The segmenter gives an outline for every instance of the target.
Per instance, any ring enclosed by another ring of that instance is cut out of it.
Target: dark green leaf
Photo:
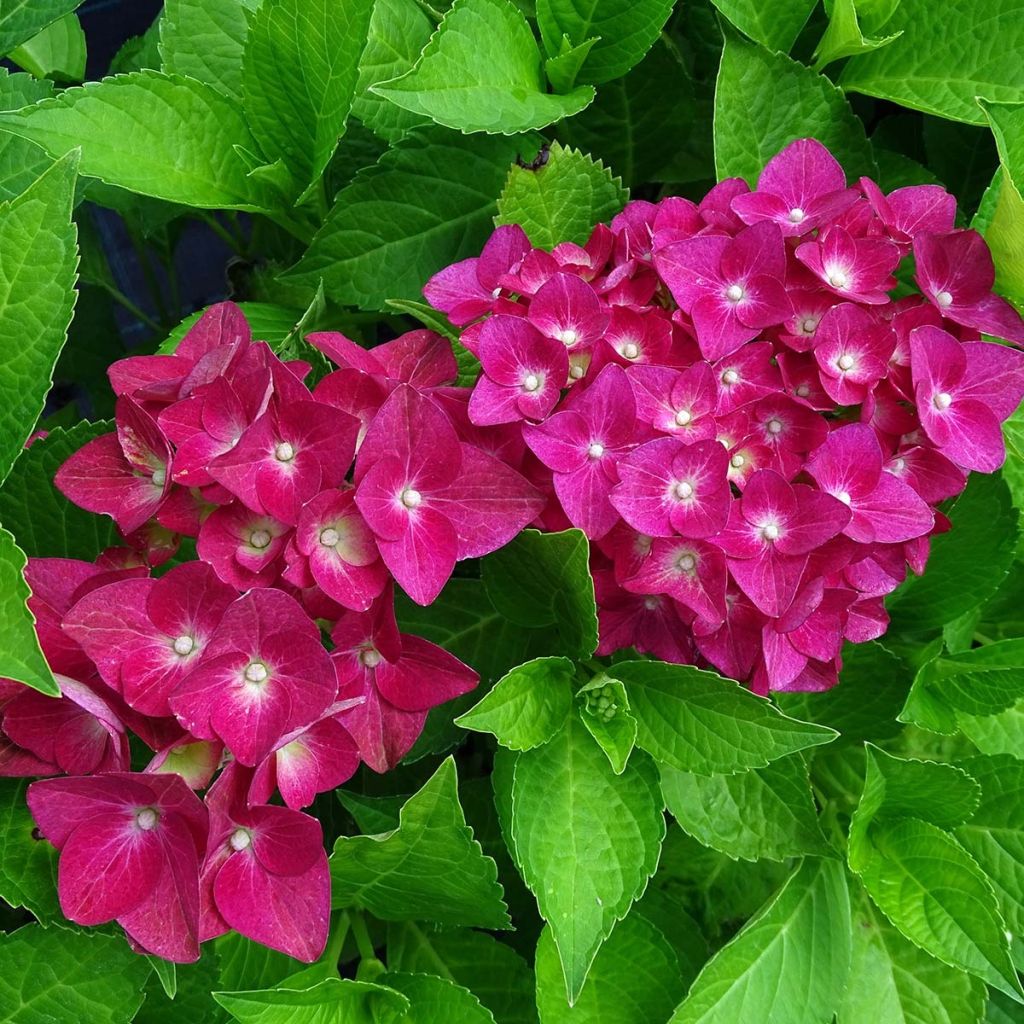
[[[13,907],[24,907],[42,921],[61,917],[57,896],[56,881],[56,850],[46,841],[35,836],[33,820],[25,801],[28,780],[0,778],[0,899]]]
[[[9,55],[12,61],[39,78],[47,77],[66,82],[80,82],[85,77],[86,57],[86,38],[77,16],[72,12],[47,26],[31,39],[25,42]]]
[[[299,990],[283,987],[262,991],[217,992],[213,997],[241,1024],[325,1024],[329,1021],[350,1021],[354,1024],[396,1024],[400,1020],[407,1020],[408,1000],[395,991],[382,985],[335,977],[322,981],[310,988]]]

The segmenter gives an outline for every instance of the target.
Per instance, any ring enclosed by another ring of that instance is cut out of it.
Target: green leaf
[[[89,441],[113,429],[109,422],[91,423],[83,421],[69,429],[55,428],[19,456],[0,492],[0,520],[14,533],[22,550],[30,557],[62,557],[93,561],[104,548],[120,543],[120,536],[112,520],[85,511],[72,504],[54,487],[53,478],[58,468],[76,451]]]
[[[251,21],[243,63],[243,90],[245,115],[251,130],[269,162],[282,159],[298,194],[320,178],[343,134],[355,91],[360,57],[366,40],[374,0],[348,0],[344,4],[331,0],[269,0],[260,6]]]
[[[376,0],[371,17],[366,45],[360,60],[356,94],[352,109],[354,114],[376,134],[390,143],[395,143],[412,128],[428,122],[430,118],[408,111],[371,91],[373,86],[400,77],[412,69],[430,38],[434,25],[416,0]]]
[[[217,980],[218,958],[212,946],[208,945],[203,950],[200,960],[192,964],[170,964],[155,957],[149,958],[155,969],[146,986],[145,1002],[133,1019],[134,1024],[222,1024],[229,1019],[227,1012],[215,1002],[212,993],[220,987]],[[168,997],[157,975],[157,962],[173,969],[176,985],[173,1000]]]
[[[656,772],[650,761],[636,754],[622,775],[615,775],[606,757],[575,715],[546,745],[518,754],[512,789],[511,831],[515,853],[524,879],[536,897],[541,914],[548,922],[559,951],[569,1002],[576,1001],[598,949],[641,892],[656,868],[665,827]]]
[[[597,645],[597,615],[593,583],[589,570],[589,546],[585,536],[580,530],[571,529],[556,533],[541,533],[535,530],[526,530],[510,543],[484,560],[482,572],[487,593],[496,611],[517,625],[531,627],[554,627],[558,634],[558,640],[550,652],[578,659],[590,657]]]
[[[680,770],[704,775],[729,774],[767,766],[771,761],[806,748],[831,742],[837,734],[832,729],[788,718],[766,699],[756,696],[733,681],[694,667],[645,661],[618,663],[613,672],[626,686],[632,712],[638,723],[637,743],[659,762]]]
[[[74,306],[77,257],[75,228],[70,221],[78,155],[70,154],[47,169],[25,192],[11,201],[0,204],[0,259],[3,269],[0,284],[0,398],[0,484],[5,479],[36,424],[51,384],[53,369],[65,341]]]
[[[152,969],[147,959],[132,952],[123,937],[93,932],[88,933],[28,925],[12,933],[0,935],[0,1019],[10,1024],[128,1024],[141,1004],[143,987]]]
[[[547,58],[544,62],[545,74],[556,93],[567,93],[572,91],[582,68],[590,52],[599,41],[598,37],[589,38],[577,45],[573,45],[568,36],[563,35],[561,45],[556,55]]]
[[[0,526],[0,678],[9,678],[23,683],[45,694],[59,697],[60,691],[44,658],[34,628],[34,619],[25,604],[31,592],[22,575],[27,560],[9,532]]]
[[[382,985],[348,979],[329,978],[305,990],[296,990],[285,987],[260,991],[214,992],[214,998],[241,1024],[326,1024],[330,1021],[350,1021],[356,1024],[396,1024],[400,1020],[410,1020],[406,1015],[410,1002],[396,991]]]
[[[35,36],[50,24],[74,10],[82,0],[6,0],[0,10],[0,56],[9,54],[20,44]]]
[[[962,765],[981,786],[981,801],[972,817],[955,831],[955,836],[963,847],[973,856],[996,890],[1002,912],[1011,931],[1018,935],[1024,933],[1024,762],[1005,754],[997,756],[969,758]]]
[[[859,23],[855,0],[833,0],[829,24],[815,51],[815,66],[818,70],[839,59],[876,50],[891,43],[900,36],[902,32],[882,37],[866,38]]]
[[[159,31],[159,48],[164,72],[193,78],[216,89],[233,100],[240,101],[242,97],[242,59],[248,28],[247,11],[256,11],[260,0],[165,0]]]
[[[39,78],[48,77],[63,81],[80,82],[85,77],[86,57],[86,39],[78,18],[74,13],[69,13],[48,26],[31,39],[25,42],[9,55],[12,61]]]
[[[909,578],[891,597],[888,603],[894,629],[915,630],[941,629],[944,624],[983,602],[993,595],[1012,564],[1018,540],[1018,517],[1005,482],[997,475],[972,474],[965,490],[948,512],[953,526],[949,532],[932,538],[927,572],[922,576]]]
[[[759,1024],[821,1024],[831,1020],[842,998],[850,968],[851,948],[849,897],[844,870],[838,860],[804,860],[780,891],[744,928],[709,961],[670,1020],[670,1024],[735,1024],[754,1014]]]
[[[410,1010],[404,1021],[411,1024],[494,1024],[494,1016],[480,1002],[472,992],[448,979],[427,974],[398,973],[390,971],[381,977],[380,982],[405,996],[410,1001]]]
[[[66,90],[59,95],[13,113],[0,113],[0,129],[37,143],[55,157],[63,156],[76,146],[82,149],[80,173],[143,195],[196,207],[259,210],[266,206],[263,190],[248,176],[249,168],[235,147],[257,149],[237,104],[201,81],[144,70]]]
[[[674,6],[674,0],[589,0],[585,4],[574,0],[536,0],[538,26],[547,52],[552,57],[560,52],[563,37],[567,36],[575,47],[592,38],[597,39],[581,69],[578,80],[596,85],[621,77],[642,59],[657,39]]]
[[[1015,1004],[1006,996],[999,992],[990,990],[983,1024],[1021,1024],[1022,1018],[1019,1005]]]
[[[257,943],[234,931],[215,939],[214,948],[218,956],[218,982],[213,988],[230,991],[275,988],[296,970],[296,961],[284,954]]]
[[[468,827],[459,801],[454,760],[448,757],[419,792],[409,799],[402,809],[398,829],[378,836],[338,837],[331,858],[332,906],[364,908],[383,920],[429,920],[447,924],[501,928],[509,924],[494,861],[484,855]]]
[[[52,163],[46,153],[33,143],[6,133],[0,133],[0,200],[11,199],[25,191]],[[39,81],[24,73],[12,74],[0,67],[0,111],[16,110],[52,95],[54,86],[48,81]]]
[[[996,143],[1003,173],[997,188],[997,197],[991,220],[984,232],[986,240],[991,248],[996,269],[998,289],[1019,302],[1024,300],[1024,201],[1021,190],[1024,186],[1024,103],[998,104],[979,99],[979,103],[991,127]]]
[[[456,724],[473,731],[491,733],[504,746],[517,751],[530,749],[546,742],[562,727],[572,707],[574,666],[567,658],[547,657],[533,660],[510,671],[473,708],[456,719]]]
[[[630,1024],[666,1021],[685,992],[679,960],[673,948],[656,927],[634,911],[620,922],[598,952],[586,981],[574,1006],[567,1005],[561,967],[550,927],[545,928],[538,942],[535,965],[537,980],[537,1002],[541,1024]]]
[[[850,861],[876,905],[908,939],[943,962],[969,972],[1016,998],[1021,994],[1010,957],[1006,928],[991,886],[975,860],[949,834],[933,824],[913,818],[873,824],[869,836],[870,845],[856,865]]]
[[[538,129],[579,112],[594,99],[594,88],[585,85],[564,96],[545,93],[540,54],[525,16],[508,0],[456,0],[427,44],[415,66],[402,76],[373,86],[371,91],[414,113],[431,118],[435,122],[460,131],[510,134]]]
[[[727,31],[715,96],[714,128],[717,177],[742,176],[752,185],[767,161],[792,140],[810,135],[828,147],[851,177],[876,173],[873,155],[863,127],[840,90],[825,77],[783,55],[774,53]]]
[[[845,90],[864,93],[945,118],[981,125],[985,119],[974,99],[979,95],[998,102],[1019,100],[1024,83],[1024,69],[1018,57],[1024,41],[1024,25],[1016,0],[953,0],[944,6],[939,18],[930,0],[903,0],[886,28],[891,32],[903,32],[900,38],[886,48],[851,58],[839,80]]]
[[[521,956],[510,947],[487,933],[463,929],[440,931],[429,930],[415,921],[389,925],[387,937],[388,966],[392,970],[408,973],[433,974],[469,989],[493,1015],[497,1024],[536,1024],[537,1017],[533,1007],[534,985],[533,974]]]
[[[877,1024],[977,1024],[984,1008],[986,988],[980,981],[934,958],[904,938],[876,911],[867,898],[861,896],[853,906],[853,952],[851,966],[851,981],[837,1015],[839,1024],[864,1024],[867,1020]]]
[[[608,758],[614,772],[619,775],[624,771],[635,744],[638,729],[636,721],[629,709],[628,695],[621,681],[600,673],[577,692],[581,720]]]
[[[1007,753],[1019,758],[1024,758],[1024,700],[1017,702],[1013,707],[997,715],[981,717],[960,714],[956,717],[960,729],[977,747],[983,753],[991,755]]]
[[[322,278],[327,295],[339,303],[377,310],[392,298],[419,298],[427,278],[445,266],[479,251],[492,229],[496,203],[510,165],[520,153],[537,151],[532,139],[470,139],[437,130],[416,131],[382,156],[375,166],[362,170],[351,184],[343,189],[303,259],[284,276],[287,281],[313,285]]]
[[[534,246],[550,249],[563,240],[584,244],[596,223],[608,221],[620,211],[628,199],[628,192],[604,165],[577,150],[564,148],[557,142],[551,144],[548,160],[539,169],[513,165],[498,202],[497,224],[520,224]]]
[[[753,40],[774,51],[788,52],[792,47],[815,5],[815,0],[772,0],[768,2],[761,0],[713,0],[715,7],[738,29]]]
[[[662,790],[668,809],[683,829],[703,843],[731,857],[752,861],[762,859],[783,860],[802,855],[823,856],[831,852],[819,825],[806,762],[799,753],[775,761],[766,767],[734,775],[700,776],[661,765]]]
[[[56,850],[46,841],[35,837],[33,819],[24,800],[29,780],[0,778],[0,899],[12,907],[24,907],[42,921],[62,917],[58,903],[56,883],[57,859]]]

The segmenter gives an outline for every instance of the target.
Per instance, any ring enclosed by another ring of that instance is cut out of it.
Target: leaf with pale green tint
[[[35,36],[10,53],[10,59],[19,66],[39,78],[51,78],[65,82],[79,82],[85,77],[86,57],[86,39],[77,15],[69,13],[48,26]]]
[[[365,45],[374,0],[278,0],[261,4],[251,20],[243,61],[243,103],[247,122],[268,161],[283,160],[297,195],[320,178],[344,133],[355,90],[360,56]]]
[[[1021,992],[1010,957],[1005,921],[1001,916],[994,891],[977,863],[949,833],[930,823],[912,817],[872,825],[868,841],[856,863],[850,860],[875,904],[908,939],[942,961],[980,977],[988,983],[1016,997]]]
[[[492,1013],[497,1024],[536,1024],[537,1016],[534,1007],[534,981],[532,972],[521,956],[509,946],[484,932],[465,929],[435,930],[416,921],[389,924],[387,935],[388,966],[391,970],[407,973],[432,974],[468,989]]]
[[[957,721],[960,729],[982,753],[991,755],[1008,754],[1024,760],[1024,700],[1017,702],[1013,707],[997,715],[980,717],[967,715],[957,715]]]
[[[92,561],[104,548],[120,543],[120,536],[111,519],[87,512],[68,501],[54,486],[53,479],[57,470],[71,455],[89,441],[114,429],[110,422],[90,423],[83,421],[68,429],[55,428],[19,456],[0,492],[0,520],[16,537],[20,548],[30,557],[64,557]]]
[[[507,673],[473,708],[456,719],[456,723],[465,729],[493,734],[500,744],[513,750],[527,750],[547,742],[563,725],[572,707],[574,664],[565,657],[544,657],[528,662]]]
[[[410,1010],[403,1020],[409,1024],[495,1024],[495,1018],[470,990],[448,979],[428,974],[397,973],[392,970],[381,976],[380,983],[400,993],[409,1000]]]
[[[703,843],[731,857],[752,861],[764,858],[782,860],[803,855],[828,856],[831,851],[821,830],[809,781],[807,764],[799,753],[775,760],[767,767],[733,775],[700,776],[661,765],[662,790],[668,809],[683,829]]]
[[[426,116],[439,124],[465,132],[509,134],[538,129],[579,112],[595,98],[591,86],[581,86],[565,96],[545,93],[539,49],[524,15],[508,0],[457,0],[444,17],[413,68],[401,76],[371,87],[374,93],[415,114]]]
[[[341,978],[330,978],[302,991],[284,987],[260,991],[215,992],[214,999],[242,1024],[325,1024],[332,1021],[350,1021],[354,1024],[396,1024],[401,1020],[408,1020],[409,1001],[399,993],[383,985]]]
[[[866,37],[859,22],[855,0],[833,0],[828,26],[814,53],[816,68],[820,69],[837,60],[861,53],[871,52],[891,43],[900,36],[901,32],[881,37]]]
[[[233,931],[216,939],[213,945],[218,957],[218,982],[213,988],[228,991],[274,988],[296,971],[296,961],[284,954],[268,948]]]
[[[267,303],[244,301],[238,304],[250,326],[254,339],[265,341],[273,348],[283,344],[284,340],[294,329],[302,314],[301,310],[294,309]],[[200,318],[206,310],[199,310],[185,318],[160,345],[157,350],[158,354],[173,354],[183,337]]]
[[[122,936],[41,927],[33,924],[0,936],[0,1020],[10,1024],[128,1024],[142,1002],[142,990],[152,970],[148,961],[131,950]]]
[[[535,962],[537,994],[536,998],[541,1024],[630,1024],[666,1021],[685,993],[678,957],[670,944],[657,928],[638,913],[632,912],[619,923],[598,952],[582,990],[574,1005],[568,1005],[559,957],[550,927],[545,928],[538,943]]]
[[[589,571],[589,544],[581,530],[571,529],[556,533],[541,533],[535,530],[526,530],[510,543],[484,560],[482,574],[487,593],[496,611],[517,625],[535,628],[553,626],[559,636],[548,653],[556,653],[579,659],[589,657],[598,645],[597,612],[592,578]]]
[[[8,133],[0,133],[0,200],[10,199],[24,192],[52,163],[47,154],[35,144]],[[53,95],[53,85],[48,81],[40,81],[25,73],[10,73],[4,68],[0,68],[0,111],[16,110]]]
[[[190,77],[213,87],[230,98],[240,101],[242,97],[242,59],[248,28],[247,12],[256,11],[260,0],[165,0],[159,24],[159,48],[165,72]]]
[[[562,40],[566,36],[574,47],[590,39],[596,39],[578,75],[578,81],[598,85],[623,76],[642,59],[657,39],[673,9],[675,0],[588,0],[584,3],[573,0],[538,0],[536,5],[538,25],[547,54],[554,57],[562,51]]]
[[[714,118],[715,162],[718,177],[741,176],[753,185],[767,161],[792,140],[812,136],[828,147],[852,179],[862,174],[874,175],[876,170],[873,155],[863,127],[840,90],[825,77],[783,55],[771,52],[731,32],[727,32],[716,89]]]
[[[563,729],[544,746],[518,754],[512,788],[511,829],[512,843],[523,878],[536,897],[541,914],[548,922],[558,949],[569,1002],[577,999],[599,947],[641,892],[657,866],[665,826],[656,770],[649,760],[635,753],[624,773],[616,776],[606,757],[575,715],[570,717]]]
[[[831,1020],[842,999],[849,973],[851,955],[850,904],[845,873],[840,862],[828,859],[804,860],[777,894],[707,964],[672,1017],[669,1024],[736,1024],[754,1014],[759,1024],[821,1024]]]
[[[948,512],[953,528],[948,532],[931,538],[931,552],[924,576],[909,578],[890,598],[887,606],[892,618],[893,629],[916,630],[941,629],[945,623],[982,603],[994,594],[1013,562],[1019,534],[1018,515],[1006,484],[999,475],[972,474],[964,491]]]
[[[837,1015],[838,1024],[973,1024],[977,1024],[984,1008],[986,988],[981,981],[934,958],[906,939],[883,917],[862,894],[853,904],[853,948],[849,983]]]
[[[412,128],[427,122],[429,118],[404,109],[372,91],[372,86],[400,77],[412,69],[430,38],[434,25],[416,0],[376,0],[370,21],[366,46],[360,58],[353,112],[372,131],[390,143],[394,143]]]
[[[658,761],[682,771],[705,775],[728,774],[764,767],[775,759],[834,740],[835,730],[787,717],[765,698],[756,696],[735,682],[695,667],[646,661],[620,663],[614,666],[615,676],[626,685],[631,711],[638,723],[637,743]]]
[[[569,93],[575,85],[581,69],[594,45],[600,41],[598,37],[592,37],[574,46],[568,36],[563,35],[561,45],[554,55],[547,58],[544,62],[545,73],[555,93]]]
[[[975,812],[967,822],[956,829],[955,834],[961,845],[973,856],[995,889],[1003,915],[1011,931],[1018,935],[1024,933],[1024,762],[1005,754],[997,756],[969,758],[962,765],[981,786],[981,800]]]
[[[1024,65],[1019,59],[1024,40],[1024,23],[1017,0],[948,0],[937,17],[932,0],[903,0],[885,27],[888,33],[903,32],[899,39],[882,49],[850,58],[839,80],[846,91],[861,92],[937,116],[982,125],[985,119],[974,98],[981,96],[1001,103],[1018,101],[1024,84]]]
[[[619,775],[624,771],[636,742],[637,724],[629,709],[628,697],[624,685],[618,680],[600,673],[577,692],[580,716],[584,725],[607,756],[614,772]]]
[[[1020,302],[1024,300],[1024,197],[1024,103],[993,103],[979,98],[979,103],[991,127],[995,139],[1003,173],[997,188],[997,197],[990,221],[984,231],[986,240],[991,248],[997,276],[997,289]]]
[[[13,907],[24,907],[39,919],[46,921],[61,917],[56,888],[57,855],[55,850],[47,841],[34,837],[35,823],[24,800],[29,780],[0,778],[0,900]]]
[[[49,25],[73,11],[79,6],[82,0],[5,0],[0,7],[0,57],[9,54],[18,46],[35,36]]]
[[[341,804],[353,817],[359,830],[365,834],[378,834],[391,831],[398,827],[401,809],[409,796],[371,796],[339,788],[335,792]]]
[[[248,176],[249,168],[235,147],[255,151],[257,147],[236,104],[214,89],[195,80],[146,70],[68,89],[57,96],[16,112],[0,113],[0,129],[39,144],[55,158],[81,146],[80,173],[144,195],[201,208],[258,210],[266,207],[265,191]]]
[[[284,276],[287,281],[313,285],[322,278],[327,295],[338,303],[369,309],[381,309],[389,298],[420,298],[425,281],[434,273],[453,262],[479,252],[493,228],[496,201],[513,161],[521,154],[531,159],[537,148],[534,138],[468,139],[450,132],[417,130],[383,155],[375,166],[364,169],[340,194],[305,256]]]
[[[738,29],[753,40],[774,51],[789,52],[816,4],[815,0],[731,0],[712,0],[716,8]]]
[[[513,165],[498,202],[497,224],[520,224],[534,246],[550,249],[564,240],[584,244],[597,223],[610,221],[623,207],[628,199],[628,192],[602,163],[575,149],[565,148],[554,141],[545,164],[537,169]]]
[[[0,483],[5,479],[36,424],[51,385],[54,366],[64,344],[74,305],[77,260],[76,233],[71,218],[78,154],[70,154],[50,166],[22,194],[0,205],[0,390]]]
[[[419,792],[410,797],[402,809],[398,829],[376,836],[338,837],[331,858],[332,906],[361,908],[384,920],[429,920],[445,924],[499,928],[508,927],[508,919],[494,861],[484,855],[465,819],[459,800],[454,760],[448,757]]]

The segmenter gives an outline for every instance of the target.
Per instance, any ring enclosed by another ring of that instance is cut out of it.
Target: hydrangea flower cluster
[[[518,226],[499,227],[479,256],[443,269],[425,288],[428,299],[462,329],[461,340],[483,367],[467,408],[473,425],[513,428],[529,450],[521,468],[551,499],[541,519],[548,528],[579,527],[590,539],[600,618],[600,655],[631,647],[669,661],[710,666],[757,691],[823,690],[837,683],[841,645],[882,636],[889,622],[882,600],[912,571],[924,570],[931,535],[949,526],[936,505],[964,489],[968,471],[994,472],[1005,458],[1000,426],[1024,396],[1024,355],[983,335],[1024,343],[1024,322],[1011,306],[993,293],[994,269],[985,241],[974,231],[955,228],[956,200],[938,185],[905,187],[886,195],[867,177],[850,187],[841,166],[820,143],[806,138],[792,143],[768,163],[753,191],[740,179],[723,180],[697,204],[680,198],[632,202],[608,226],[598,225],[584,246],[564,242],[549,252],[534,248]]]
[[[309,364],[281,360],[263,342],[254,342],[239,308],[227,303],[209,309],[172,354],[126,358],[109,369],[117,398],[115,431],[87,443],[60,468],[55,483],[76,505],[113,518],[126,540],[92,564],[68,559],[33,558],[26,569],[39,640],[63,695],[54,700],[11,681],[0,681],[0,776],[53,776],[31,784],[27,799],[41,833],[60,851],[58,886],[64,915],[83,926],[116,920],[139,949],[177,962],[196,960],[201,942],[232,929],[307,962],[317,958],[326,944],[330,903],[328,869],[320,823],[302,810],[350,777],[361,762],[383,773],[411,749],[431,707],[471,690],[479,680],[473,670],[423,638],[399,633],[394,610],[394,581],[421,604],[437,596],[458,560],[485,554],[504,544],[543,511],[545,496],[510,464],[504,434],[472,425],[449,341],[429,331],[414,331],[368,352],[337,333],[309,337],[339,367],[309,388]],[[194,538],[199,558],[166,568],[184,536]],[[133,761],[129,731],[151,750],[147,761]]]

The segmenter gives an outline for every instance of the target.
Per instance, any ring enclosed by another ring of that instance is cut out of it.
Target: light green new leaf
[[[12,1024],[128,1024],[142,1003],[142,990],[152,970],[148,961],[131,950],[122,936],[71,931],[32,924],[0,937],[0,1020]]]
[[[1005,577],[1013,561],[1018,539],[1018,515],[1012,504],[1008,488],[999,475],[972,474],[965,490],[949,512],[953,529],[932,539],[928,570],[924,575],[908,579],[889,599],[888,606],[894,628],[919,631],[937,629],[991,597]]]
[[[577,150],[562,147],[557,141],[551,145],[547,163],[535,170],[528,167],[513,166],[498,202],[497,224],[519,224],[525,231],[533,245],[550,250],[560,242],[569,241],[581,244],[586,242],[595,224],[611,220],[623,207],[630,194],[602,163]]]
[[[81,146],[80,173],[141,194],[196,207],[258,210],[267,207],[261,187],[248,177],[249,168],[235,146],[254,152],[257,148],[236,103],[198,80],[143,71],[88,83],[16,112],[0,113],[0,129],[37,143],[57,158]]]
[[[373,86],[400,77],[412,69],[431,36],[434,25],[416,0],[376,0],[370,21],[367,42],[360,61],[353,112],[364,124],[380,137],[393,144],[412,128],[428,122],[430,118],[408,111],[371,91]]]
[[[60,696],[60,691],[44,658],[34,628],[34,618],[26,606],[30,591],[22,575],[27,560],[9,532],[0,526],[0,677],[13,679],[51,696]]]
[[[497,611],[517,625],[531,627],[554,627],[559,637],[548,653],[556,653],[579,659],[590,657],[598,644],[597,614],[593,583],[589,570],[589,546],[585,535],[576,528],[556,533],[543,533],[527,529],[508,545],[487,557],[483,563],[482,575],[489,598]]]
[[[707,963],[669,1024],[731,1024],[755,1018],[760,1024],[827,1024],[839,1006],[848,978],[851,956],[850,905],[845,873],[838,860],[804,860],[781,889],[745,927]]]
[[[1024,931],[1024,762],[1005,754],[997,756],[969,758],[962,765],[981,784],[981,801],[973,816],[954,832],[960,844],[974,857],[996,890],[1003,914],[1011,931],[1020,936]]]
[[[735,27],[755,41],[771,50],[789,52],[816,4],[816,0],[733,0],[713,0],[715,6]]]
[[[980,717],[960,714],[956,717],[960,729],[982,753],[991,755],[1000,754],[1009,754],[1020,759],[1024,759],[1024,700],[1017,702],[1013,707],[997,715]]]
[[[73,11],[80,5],[81,0],[5,0],[0,7],[0,56],[7,55],[18,46],[35,36],[53,22]]]
[[[35,824],[25,800],[29,780],[0,778],[0,899],[13,907],[24,907],[41,920],[47,921],[61,916],[57,895],[57,851],[47,842],[36,839],[33,834]]]
[[[7,133],[0,133],[0,200],[11,199],[25,191],[53,162],[41,148],[26,140]],[[0,111],[15,110],[53,95],[53,86],[51,82],[37,80],[27,73],[12,74],[0,67]]]
[[[642,59],[657,39],[674,6],[674,0],[538,0],[536,6],[538,26],[548,55],[553,57],[562,52],[562,37],[567,37],[573,46],[578,46],[591,39],[596,39],[577,77],[579,81],[598,85],[623,76]]]
[[[75,229],[71,217],[78,155],[73,153],[55,163],[19,196],[0,205],[0,403],[0,483],[5,479],[36,424],[52,382],[53,369],[64,345],[76,295],[74,288],[78,258]]]
[[[773,53],[728,31],[716,86],[714,119],[715,161],[718,177],[741,176],[753,185],[766,162],[792,140],[812,136],[829,148],[851,177],[876,173],[875,162],[862,123],[854,114],[842,92],[825,77],[783,55]]]
[[[550,927],[545,928],[538,943],[535,961],[537,1001],[541,1024],[636,1024],[640,1022],[661,1022],[667,1020],[685,992],[679,960],[671,945],[655,926],[637,912],[633,912],[617,924],[595,958],[586,982],[575,1004],[568,1006],[560,962]]]
[[[1024,103],[998,104],[981,99],[979,102],[991,126],[999,154],[1002,172],[1000,180],[992,182],[996,197],[989,222],[982,230],[991,249],[996,271],[997,289],[1019,303],[1024,302],[1024,190]]]
[[[85,77],[86,57],[86,39],[78,18],[74,13],[70,13],[51,24],[9,54],[12,61],[39,78],[48,77],[67,82],[80,82]]]
[[[384,920],[426,920],[457,925],[503,928],[509,924],[494,861],[484,855],[467,824],[459,802],[454,761],[449,756],[428,781],[402,808],[398,829],[378,836],[338,837],[330,860],[333,907],[360,907]]]
[[[986,988],[981,981],[934,958],[906,939],[883,918],[864,895],[853,902],[853,951],[849,984],[837,1015],[838,1024],[969,1024],[976,1024],[984,1010]]]
[[[850,861],[876,905],[907,938],[943,962],[969,972],[1024,1003],[1010,956],[1005,922],[1001,916],[994,891],[977,863],[949,833],[930,823],[913,817],[872,825],[867,843],[856,863]]]
[[[469,139],[435,129],[414,132],[380,158],[377,164],[360,172],[352,183],[343,189],[304,257],[283,279],[313,286],[322,278],[327,295],[339,303],[379,310],[391,298],[419,298],[429,276],[453,262],[478,252],[490,233],[498,196],[512,163],[520,153],[531,158],[537,149],[534,139]]]
[[[264,0],[251,21],[243,62],[243,104],[248,124],[268,161],[283,160],[297,195],[320,178],[344,132],[355,89],[360,57],[365,45],[374,0]]]
[[[782,714],[771,702],[716,674],[688,666],[638,660],[614,665],[614,675],[626,685],[631,711],[638,723],[637,743],[658,761],[682,771],[705,775],[728,774],[764,767],[774,760],[803,749],[831,742],[838,735],[830,728],[799,721]]]
[[[396,1024],[401,1020],[411,1020],[406,1015],[410,1002],[399,993],[383,985],[341,978],[329,978],[307,989],[298,990],[283,986],[275,989],[231,992],[214,992],[214,999],[242,1024],[325,1024],[332,1021],[345,1021],[354,1024]]]
[[[502,745],[514,750],[526,750],[547,742],[563,725],[572,707],[574,664],[565,657],[544,657],[525,663],[508,673],[470,710],[456,719],[456,724],[473,731],[491,733]]]
[[[83,421],[67,430],[59,427],[50,430],[47,437],[36,440],[31,447],[20,455],[0,491],[0,520],[16,537],[20,548],[30,557],[63,557],[93,561],[104,548],[120,543],[120,536],[111,519],[90,513],[69,502],[53,485],[54,475],[63,462],[87,442],[114,429],[110,422],[91,423]]]
[[[547,58],[544,62],[544,70],[547,78],[556,93],[568,93],[574,88],[582,67],[594,45],[599,42],[598,37],[592,37],[574,46],[568,36],[563,36],[561,46],[555,55]]]
[[[159,48],[164,72],[190,77],[214,88],[235,101],[242,99],[242,59],[248,28],[247,11],[256,11],[260,0],[166,0],[159,23]]]
[[[575,715],[570,717],[562,730],[545,745],[517,755],[512,788],[511,827],[512,846],[523,877],[535,896],[542,916],[548,921],[559,952],[569,1002],[577,998],[601,944],[641,892],[657,866],[665,825],[656,771],[649,760],[635,753],[624,773],[616,776],[606,756]]]
[[[372,91],[403,108],[458,131],[509,134],[538,129],[579,112],[594,99],[593,87],[582,86],[565,95],[546,94],[541,67],[541,57],[527,20],[510,0],[455,0],[414,67],[402,76],[372,87]]]
[[[984,116],[974,100],[979,96],[999,102],[1019,101],[1024,84],[1024,65],[1019,58],[1024,41],[1024,25],[1018,0],[947,0],[938,17],[932,0],[903,0],[886,27],[886,32],[903,32],[899,39],[882,49],[851,58],[840,77],[840,85],[847,90],[868,94],[941,117],[976,124],[984,124]]]
[[[831,852],[819,825],[806,762],[799,753],[775,760],[767,767],[733,775],[700,776],[661,765],[662,790],[668,809],[684,830],[704,844],[732,857],[752,861],[764,858],[779,860],[806,855],[824,856]]]
[[[403,1020],[409,1024],[495,1024],[495,1018],[470,990],[448,979],[430,974],[397,973],[390,971],[380,977],[380,983],[402,994],[409,1000],[410,1010]]]
[[[815,68],[820,69],[837,60],[847,57],[876,50],[892,42],[903,33],[900,32],[883,37],[871,38],[865,36],[860,25],[855,0],[834,0],[828,26],[815,51]]]
[[[579,711],[582,722],[604,752],[616,774],[622,774],[635,745],[638,728],[636,721],[630,712],[628,698],[625,688],[621,682],[602,673],[596,676],[578,691]]]

